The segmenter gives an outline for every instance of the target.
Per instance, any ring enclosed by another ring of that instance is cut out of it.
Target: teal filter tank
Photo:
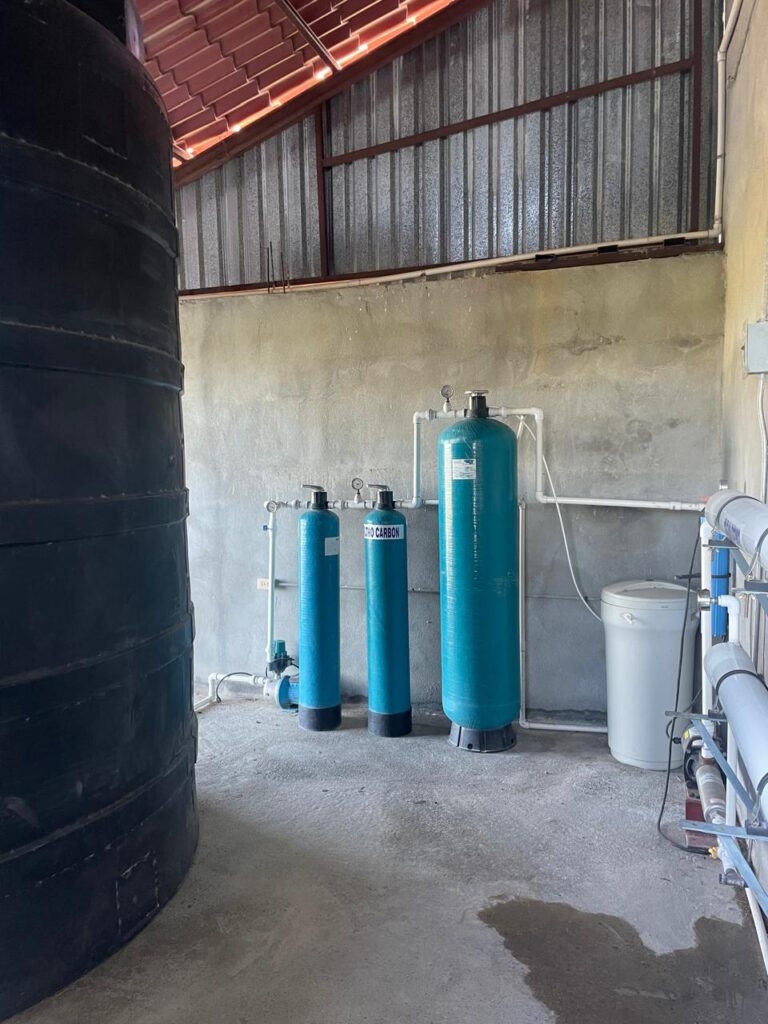
[[[299,647],[300,675],[298,720],[300,727],[313,731],[331,730],[339,726],[341,721],[340,663],[339,522],[337,515],[329,509],[326,492],[319,485],[303,485],[311,488],[312,496],[309,508],[299,519]]]
[[[411,732],[412,724],[410,685],[406,525],[405,517],[394,508],[392,491],[382,484],[370,484],[378,492],[375,508],[364,520],[368,681],[368,729],[372,734],[398,738]]]
[[[515,433],[499,421],[489,418],[485,392],[472,391],[465,416],[440,433],[438,448],[442,691],[443,709],[452,723],[450,741],[462,749],[484,752],[500,751],[513,745],[515,740],[512,724],[520,710],[516,454]]]

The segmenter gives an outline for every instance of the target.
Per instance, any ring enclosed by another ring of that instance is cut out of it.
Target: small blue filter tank
[[[312,498],[309,509],[299,520],[299,646],[300,676],[298,720],[301,727],[314,732],[337,728],[341,721],[340,662],[339,551],[339,521],[337,515],[328,509],[327,494],[320,486],[306,484],[312,488]]]
[[[452,723],[450,742],[463,749],[483,752],[500,751],[514,744],[513,723],[520,710],[516,461],[516,437],[502,422],[489,418],[485,392],[469,392],[469,407],[464,417],[440,433],[438,445],[442,692],[443,710]]]
[[[384,485],[370,484],[378,491],[375,509],[364,519],[368,679],[368,730],[373,734],[390,737],[404,736],[412,731],[410,684],[406,525],[405,517],[394,508],[392,492]]]

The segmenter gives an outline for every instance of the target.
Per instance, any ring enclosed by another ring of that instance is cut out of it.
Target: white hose
[[[565,528],[561,509],[554,485],[552,477],[546,458],[542,455],[542,461],[549,485],[559,522],[568,566],[572,582],[579,599],[590,615],[602,624],[601,616],[590,606],[580,588],[576,577]],[[526,420],[521,416],[521,422],[532,438],[536,441],[536,435]]]

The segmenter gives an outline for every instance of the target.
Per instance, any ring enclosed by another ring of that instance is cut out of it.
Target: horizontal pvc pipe
[[[212,684],[215,693],[215,688],[221,681],[225,679],[230,682],[252,685],[257,685],[260,679],[257,675],[245,672],[221,672],[219,673],[212,673],[209,677],[209,689]]]
[[[729,642],[714,645],[705,658],[705,668],[728,722],[729,740],[734,740],[742,763],[753,788],[761,790],[760,806],[764,820],[768,821],[768,744],[765,739],[768,734],[768,690],[757,674],[751,658],[738,643]],[[732,749],[729,743],[729,763],[732,763]]]
[[[533,722],[523,716],[521,711],[519,722],[520,728],[531,731],[542,731],[576,733],[607,734],[607,726],[576,723],[557,723]]]
[[[356,287],[446,276],[450,274],[512,266],[519,263],[566,256],[599,254],[607,249],[616,250],[660,245],[674,241],[701,241],[718,239],[721,231],[710,229],[611,241],[603,241],[587,245],[579,245],[531,251],[514,255],[503,256],[425,268],[417,270],[386,273],[373,277],[311,282],[300,284],[287,283],[279,292],[305,292]],[[232,292],[223,290],[180,296],[181,301],[197,301],[210,298],[232,297]],[[238,289],[237,296],[274,293],[274,286],[258,286],[253,288]]]
[[[592,507],[600,507],[634,509],[654,509],[672,511],[680,511],[701,512],[704,506],[703,502],[692,502],[657,500],[597,498],[563,497],[543,494],[537,496],[537,501],[545,504],[578,505]]]
[[[409,586],[406,591],[410,594],[416,594],[439,595],[439,590],[434,588],[414,587]],[[298,582],[287,580],[278,579],[274,582],[276,587],[282,589],[298,589]],[[340,590],[345,591],[351,591],[364,592],[366,588],[361,584],[340,584]]]
[[[535,425],[535,498],[538,503],[577,506],[695,512],[701,512],[704,507],[704,502],[688,502],[676,500],[653,500],[618,498],[554,496],[546,493],[544,482],[545,477],[544,462],[544,411],[538,407],[513,408],[501,406],[489,408],[490,417],[505,419],[519,417],[533,418]],[[421,423],[437,419],[456,419],[465,417],[464,410],[437,411],[433,408],[413,413],[414,433],[413,494],[409,507],[420,508],[424,503],[421,493]]]
[[[368,499],[358,501],[342,499],[328,500],[328,508],[334,510],[355,510],[363,512],[372,510],[376,505],[375,501]],[[298,510],[304,510],[310,508],[312,502],[302,499],[290,499],[286,501],[272,499],[264,503],[264,507],[269,511],[271,505],[276,510],[283,508]],[[406,500],[399,500],[394,502],[395,507],[411,507],[411,499]],[[424,502],[424,504],[432,504],[437,502]]]
[[[757,499],[735,490],[718,490],[708,501],[705,510],[705,517],[710,526],[724,534],[731,542],[735,544],[750,562],[768,569],[768,506]]]

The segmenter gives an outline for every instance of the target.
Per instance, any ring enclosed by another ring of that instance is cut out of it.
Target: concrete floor
[[[597,1024],[750,1022],[768,1020],[768,1002],[755,940],[735,893],[718,885],[715,863],[679,852],[657,838],[653,827],[663,779],[613,762],[601,737],[524,734],[515,753],[483,756],[457,752],[447,744],[442,724],[424,724],[403,741],[368,737],[363,708],[345,710],[344,728],[333,734],[302,734],[293,718],[259,701],[229,696],[201,716],[198,785],[202,834],[194,867],[176,898],[129,946],[66,990],[14,1019],[17,1024],[449,1024]]]

